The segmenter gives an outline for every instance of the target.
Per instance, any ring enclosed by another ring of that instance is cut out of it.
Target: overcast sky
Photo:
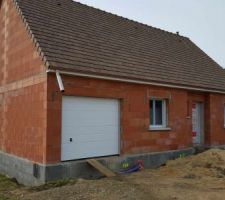
[[[159,28],[172,32],[176,32],[179,31],[181,35],[187,36],[218,63],[225,68],[225,0],[75,0],[82,3],[96,7],[109,12],[153,26]]]

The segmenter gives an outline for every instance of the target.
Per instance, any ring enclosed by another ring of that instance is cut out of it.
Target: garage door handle
[[[70,138],[70,142],[74,141],[72,140],[74,139]]]

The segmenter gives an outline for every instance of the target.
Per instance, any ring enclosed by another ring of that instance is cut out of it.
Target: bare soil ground
[[[178,159],[172,161],[168,161],[166,165],[157,169],[151,170],[146,170],[128,175],[115,177],[116,178],[106,178],[98,180],[85,180],[81,179],[68,181],[60,181],[43,186],[34,188],[26,188],[18,185],[11,180],[0,176],[0,200],[14,199],[35,200],[106,200],[155,200],[225,200],[225,150],[221,150],[213,149],[197,155]]]

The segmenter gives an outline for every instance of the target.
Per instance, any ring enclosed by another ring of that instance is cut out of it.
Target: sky
[[[225,0],[76,0],[76,1],[113,13],[146,24],[165,30],[176,33],[178,30],[181,35],[188,37],[220,65],[225,68]]]

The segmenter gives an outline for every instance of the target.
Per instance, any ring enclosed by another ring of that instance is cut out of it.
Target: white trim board
[[[73,72],[69,72],[60,70],[52,70],[50,69],[45,72],[50,73],[56,73],[56,71],[57,71],[61,74],[74,76],[90,78],[93,78],[105,80],[109,80],[121,82],[132,83],[147,85],[157,86],[173,88],[178,89],[183,89],[195,91],[204,92],[209,92],[214,93],[225,94],[225,90],[223,93],[223,91],[208,89],[204,89],[193,87],[183,86],[179,86],[171,84],[166,84],[147,81],[141,81],[129,79],[118,78],[114,77],[110,77],[98,75],[93,75],[81,73]]]

